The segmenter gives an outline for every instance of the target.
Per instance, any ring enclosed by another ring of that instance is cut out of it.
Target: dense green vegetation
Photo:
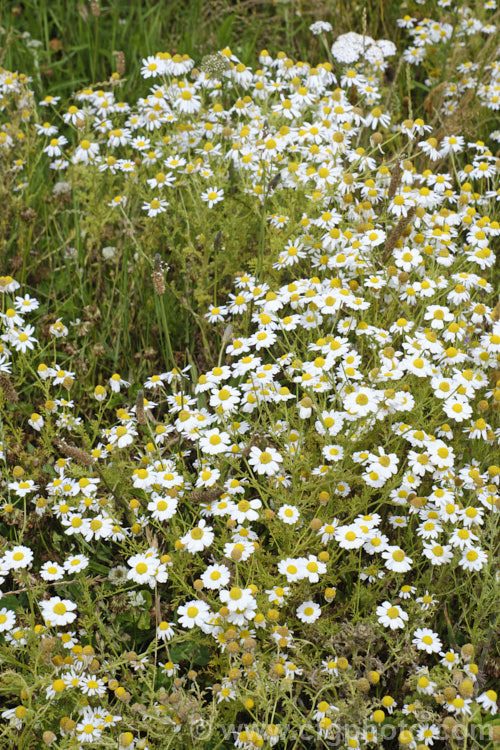
[[[499,16],[495,2],[258,2],[254,0],[169,3],[0,2],[0,584],[0,748],[74,750],[88,747],[139,750],[367,747],[494,749],[498,740],[498,668],[500,371],[499,237],[500,109]]]

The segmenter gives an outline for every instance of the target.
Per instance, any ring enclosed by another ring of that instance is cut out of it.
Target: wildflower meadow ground
[[[0,750],[107,748],[142,750],[291,748],[494,748],[500,740],[498,709],[499,646],[500,374],[500,41],[497,2],[420,2],[398,4],[393,38],[373,36],[361,3],[357,27],[339,35],[330,21],[317,18],[302,32],[315,57],[306,61],[270,47],[245,62],[229,46],[196,51],[141,49],[134,86],[126,81],[123,57],[105,81],[89,82],[70,91],[17,67],[0,67],[1,252],[0,261]],[[38,41],[27,32],[14,40],[28,57]],[[1,64],[13,42],[3,28]],[[87,10],[90,24],[102,11],[95,1]]]

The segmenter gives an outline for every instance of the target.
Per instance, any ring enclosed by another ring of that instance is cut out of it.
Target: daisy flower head
[[[49,599],[39,602],[40,611],[47,626],[62,626],[72,623],[76,618],[76,604],[66,599],[62,599],[58,596],[54,596]]]
[[[416,597],[416,602],[420,604],[423,610],[427,610],[436,604],[437,604],[437,600],[426,590],[425,594],[420,597]]]
[[[239,391],[236,388],[225,385],[222,389],[211,391],[210,400],[210,406],[225,413],[234,411],[240,399]]]
[[[217,469],[213,469],[209,466],[205,465],[200,474],[196,482],[196,487],[214,487],[216,483],[220,476],[220,471]],[[223,507],[227,508],[227,504]]]
[[[250,588],[242,589],[238,587],[234,587],[229,591],[225,590],[220,592],[219,597],[224,604],[223,616],[226,622],[232,625],[239,627],[243,638],[248,635],[256,633],[252,627],[251,623],[258,627],[263,627],[265,622],[265,617],[261,612],[257,613],[257,604]],[[225,650],[225,641],[222,644],[222,650]]]
[[[338,520],[334,519],[329,523],[323,524],[319,530],[318,529],[317,535],[321,537],[322,544],[325,544],[333,539],[334,539],[335,530],[338,525]]]
[[[83,694],[90,696],[100,696],[104,695],[106,691],[106,687],[104,681],[100,679],[96,679],[93,675],[89,677],[83,677],[80,679],[79,686]]]
[[[287,558],[280,561],[278,565],[278,570],[280,574],[286,576],[288,582],[292,583],[299,580],[303,577],[299,561],[293,558]]]
[[[51,95],[47,95],[44,99],[39,102],[40,106],[42,106],[47,107],[56,105],[59,101],[60,101],[61,97]]]
[[[120,206],[125,207],[127,203],[127,197],[120,194],[115,196],[109,201],[107,205],[112,208],[116,208]]]
[[[72,555],[65,560],[64,565],[64,570],[69,574],[77,573],[82,571],[88,566],[89,562],[89,558],[84,555]]]
[[[276,586],[271,589],[266,589],[265,593],[268,595],[268,599],[271,603],[279,606],[285,603],[286,597],[290,592],[290,587],[284,587]]]
[[[33,311],[38,309],[40,303],[36,298],[32,297],[28,294],[23,295],[25,296],[16,296],[14,306],[17,311],[21,313],[25,313]]]
[[[293,525],[297,523],[300,517],[299,509],[295,506],[286,504],[280,507],[277,514],[279,519],[284,523],[289,525]]]
[[[453,650],[450,650],[446,652],[440,652],[441,657],[440,661],[447,669],[451,670],[455,667],[459,665],[460,661],[460,657],[458,653]]]
[[[171,497],[169,495],[163,496],[153,493],[151,501],[148,504],[147,508],[151,513],[152,518],[159,521],[166,521],[173,517],[176,513],[178,502],[177,498]]]
[[[42,416],[40,414],[36,413],[32,413],[29,420],[28,419],[28,424],[33,427],[34,430],[40,431],[42,428],[44,424],[44,420]]]
[[[386,601],[377,607],[376,612],[378,618],[378,622],[385,627],[388,627],[392,630],[406,627],[404,622],[408,620],[408,615],[402,608],[397,605],[393,605],[388,601]]]
[[[167,200],[162,198],[154,198],[150,201],[143,202],[142,209],[147,212],[148,217],[154,217],[162,213],[166,212],[167,208],[169,204]]]
[[[241,524],[254,521],[259,518],[259,510],[262,506],[262,503],[260,499],[251,499],[253,500],[242,499],[237,503],[233,503],[229,510],[230,517],[238,523]]]
[[[143,78],[148,79],[146,78],[156,77],[165,73],[165,68],[164,61],[158,57],[152,55],[142,60],[141,74]]]
[[[357,549],[363,546],[366,540],[364,534],[356,523],[348,525],[339,526],[335,529],[334,534],[336,540],[341,548],[346,549]]]
[[[241,539],[238,541],[230,542],[224,545],[224,556],[233,560],[244,562],[249,559],[252,554],[254,553],[256,548],[254,543],[248,540]]]
[[[137,433],[137,431],[134,426],[130,424],[128,425],[121,424],[108,434],[108,441],[111,445],[115,445],[120,449],[132,444]]]
[[[169,641],[173,636],[175,632],[174,628],[174,624],[166,621],[161,621],[158,625],[156,631],[156,637],[161,640],[165,641]]]
[[[24,320],[20,311],[10,307],[4,313],[0,313],[0,317],[4,323],[5,327],[8,331],[2,338],[6,341],[8,340],[13,341],[16,333],[23,324]]]
[[[464,549],[462,557],[459,562],[460,567],[467,571],[478,571],[482,569],[484,565],[486,565],[488,561],[488,553],[480,548],[471,546],[471,547]]]
[[[181,538],[183,548],[192,554],[203,551],[203,550],[211,545],[214,539],[214,534],[212,528],[206,525],[206,521],[204,519],[199,521],[198,525],[191,530]]]
[[[88,140],[89,139],[83,139],[76,149],[72,160],[75,165],[80,163],[87,164],[93,162],[99,154],[99,144]]]
[[[466,528],[456,527],[449,538],[450,545],[453,547],[457,547],[462,550],[474,546],[474,542],[478,542],[478,537],[473,532]],[[451,506],[450,510],[453,509],[451,515],[447,520],[453,521],[453,516],[456,522],[458,515],[455,511],[456,506],[450,504]]]
[[[435,682],[431,681],[429,677],[428,670],[424,667],[417,675],[417,682],[416,686],[418,693],[425,695],[432,695],[436,689],[437,685]]]
[[[256,446],[252,446],[248,460],[248,461],[253,470],[259,475],[272,476],[278,473],[280,470],[279,464],[283,461],[282,457],[278,451],[268,445],[263,452]]]
[[[304,602],[297,608],[296,613],[297,618],[302,622],[307,623],[313,623],[320,617],[321,613],[321,607],[313,601],[309,600]]]
[[[325,574],[327,569],[326,564],[323,562],[318,560],[317,556],[311,554],[306,558],[299,558],[298,560],[300,572],[300,578],[307,578],[311,584],[319,581],[319,576]]]
[[[413,561],[410,557],[406,555],[404,551],[397,546],[389,546],[382,554],[383,559],[386,561],[385,565],[390,570],[394,572],[403,573],[411,569]]]
[[[64,136],[60,135],[57,137],[53,137],[48,144],[43,150],[46,153],[51,157],[57,156],[61,156],[62,152],[62,147],[68,143],[67,139]]]
[[[15,291],[20,288],[20,283],[11,276],[7,275],[8,276],[0,276],[0,293],[11,293]]]
[[[359,418],[366,417],[369,413],[377,410],[380,399],[380,395],[376,390],[366,387],[362,387],[353,391],[344,397],[344,407],[348,415],[352,417]]]
[[[9,570],[14,570],[31,567],[34,555],[31,549],[22,545],[16,545],[13,549],[6,551],[2,559],[2,568]]]
[[[199,444],[201,451],[210,455],[216,455],[227,452],[230,448],[231,442],[230,436],[227,432],[221,431],[217,428],[214,428],[205,432],[201,438]]]
[[[211,323],[220,323],[223,319],[224,321],[227,314],[227,308],[222,305],[212,305],[209,311],[205,314],[205,318]]]
[[[429,654],[435,653],[439,653],[442,649],[443,644],[439,638],[438,634],[427,628],[417,628],[414,632],[412,641],[418,649],[424,651]]]
[[[338,674],[338,662],[336,658],[327,659],[322,661],[322,672],[327,674],[331,674],[337,676]]]
[[[33,480],[24,480],[22,481],[9,483],[8,488],[14,492],[18,497],[24,497],[32,492],[36,491],[39,487],[35,483]]]
[[[23,353],[25,353],[29,350],[33,350],[35,345],[38,341],[33,335],[35,328],[31,324],[22,329],[12,329],[8,335],[8,339],[16,351]]]
[[[230,572],[226,565],[220,564],[212,564],[206,568],[206,569],[200,577],[203,582],[205,588],[212,590],[223,588],[229,583],[230,577]]]
[[[48,561],[42,565],[40,571],[40,575],[42,579],[48,581],[52,581],[59,580],[64,577],[65,573],[64,567],[55,562]]]
[[[16,623],[16,617],[15,613],[11,610],[4,607],[0,609],[0,633],[11,630],[15,627]]]
[[[498,708],[498,695],[496,691],[491,689],[484,692],[477,697],[476,702],[480,704],[483,708],[487,710],[493,715],[497,714]]]
[[[445,706],[450,713],[454,713],[458,715],[467,716],[471,714],[471,706],[472,700],[463,697],[458,695],[449,702],[445,703]]]
[[[155,552],[149,550],[148,552],[132,556],[127,562],[131,569],[127,571],[127,578],[139,584],[149,585],[152,589],[157,583],[164,582],[168,579],[168,575],[165,564],[161,563]]]
[[[221,188],[217,188],[217,186],[213,186],[204,191],[201,195],[201,199],[208,204],[208,208],[213,208],[213,206],[222,201],[224,197],[224,190]]]
[[[122,387],[128,388],[131,384],[131,383],[122,378],[118,373],[114,373],[109,379],[109,383],[111,390],[115,393],[119,393]]]
[[[341,461],[344,456],[344,449],[341,445],[333,444],[328,444],[323,447],[322,450],[323,455],[327,461],[336,462]]]
[[[453,557],[452,547],[449,545],[443,545],[435,543],[436,544],[424,544],[424,548],[423,553],[426,558],[429,559],[432,565],[442,565],[451,561]]]

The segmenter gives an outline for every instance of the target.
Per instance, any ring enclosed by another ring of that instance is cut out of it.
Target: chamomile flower
[[[296,613],[297,619],[298,619],[307,624],[315,622],[321,615],[321,607],[313,601],[309,600],[304,602],[297,608]]]
[[[208,204],[208,207],[211,208],[224,199],[224,190],[215,186],[209,188],[205,191],[201,193],[201,199]]]
[[[0,609],[0,633],[7,631],[11,631],[15,628],[16,622],[16,617],[15,613],[11,610],[4,607]]]
[[[132,556],[127,562],[131,569],[127,571],[127,578],[139,584],[149,585],[152,589],[158,583],[164,582],[168,579],[168,575],[165,564],[161,563],[155,552],[149,552]]]
[[[282,457],[278,451],[268,445],[263,452],[257,446],[253,446],[250,451],[248,462],[254,471],[259,475],[272,476],[278,473],[281,470],[279,464],[283,461]]]
[[[89,564],[89,558],[84,555],[72,555],[67,558],[64,563],[64,570],[69,574],[79,573],[87,568]]]
[[[291,558],[287,558],[280,561],[278,565],[278,570],[280,574],[286,576],[288,582],[292,583],[301,579],[302,577],[302,571],[300,566],[300,562],[295,559]]]
[[[386,561],[385,565],[390,570],[399,573],[406,572],[412,568],[413,560],[408,556],[407,556],[403,550],[396,546],[389,546],[382,554],[382,558]]]
[[[220,564],[213,564],[208,566],[201,576],[201,581],[202,579],[205,588],[212,590],[217,590],[225,587],[229,583],[230,577],[230,572],[226,565]]]
[[[285,504],[280,507],[277,514],[279,519],[284,523],[290,525],[294,525],[299,521],[300,517],[300,512],[296,506],[290,505]]]
[[[495,715],[498,711],[498,695],[496,691],[491,689],[482,693],[476,698],[476,702],[480,704],[485,710],[489,711],[490,714]]]
[[[163,496],[156,493],[152,493],[150,502],[148,503],[147,508],[151,513],[152,518],[160,522],[170,520],[176,513],[178,502],[177,498],[167,495]]]
[[[408,615],[402,608],[397,605],[393,605],[388,601],[386,601],[377,607],[376,612],[378,618],[378,622],[385,627],[388,627],[392,630],[406,627],[405,623],[408,619]]]
[[[163,620],[158,624],[156,631],[156,636],[159,640],[168,641],[172,639],[175,634],[175,628],[174,624]]]
[[[467,571],[479,571],[488,563],[488,553],[480,548],[471,546],[471,547],[465,549],[461,558],[458,563],[460,567]]]
[[[142,209],[147,212],[148,217],[154,217],[162,213],[165,213],[169,204],[167,200],[162,198],[154,198],[150,201],[143,202]]]
[[[109,383],[111,390],[115,393],[119,393],[122,387],[128,388],[131,384],[131,383],[122,378],[118,373],[114,373],[109,379]]]
[[[206,525],[206,521],[202,518],[193,529],[180,538],[185,549],[192,554],[194,554],[203,550],[211,545],[214,539],[214,533],[211,527]]]
[[[421,605],[422,610],[427,610],[438,603],[436,599],[434,599],[433,595],[426,591],[424,595],[416,598],[416,602]]]
[[[63,626],[69,624],[75,620],[77,616],[74,610],[76,610],[76,604],[67,599],[61,599],[58,595],[38,603],[40,608],[41,613],[46,625],[50,627],[57,626]]]
[[[5,552],[2,559],[2,566],[7,570],[17,570],[31,567],[33,561],[34,555],[31,549],[23,545],[17,545],[11,549]]]
[[[458,666],[460,662],[460,658],[459,654],[452,649],[445,652],[440,652],[441,657],[440,661],[447,669],[452,670],[456,666]]]
[[[251,500],[243,499],[236,503],[232,503],[229,508],[229,513],[231,518],[240,524],[257,520],[259,517],[259,510],[262,506],[262,503],[260,499],[256,498]]]
[[[226,432],[222,431],[217,428],[213,428],[213,429],[205,431],[199,442],[200,449],[205,453],[211,455],[216,455],[227,452],[230,449],[231,441],[230,435]]]
[[[442,650],[442,642],[436,633],[427,628],[417,628],[414,632],[412,642],[414,643],[418,650],[422,650],[429,654],[438,653]]]
[[[451,561],[453,557],[452,547],[449,545],[443,545],[435,543],[428,544],[424,544],[423,554],[432,564],[438,566],[443,565]]]
[[[66,571],[65,571],[64,567],[55,562],[49,562],[44,563],[40,570],[40,575],[44,580],[48,581],[52,581],[59,580],[64,577]]]
[[[346,549],[359,549],[365,542],[365,535],[357,524],[351,524],[349,525],[339,526],[335,529],[334,534],[336,540],[341,548]]]

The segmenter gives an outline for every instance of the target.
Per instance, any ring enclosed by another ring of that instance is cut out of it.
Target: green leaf
[[[13,594],[8,594],[1,598],[1,606],[13,611],[17,610],[19,606],[19,602],[17,597]]]
[[[200,666],[206,665],[210,660],[210,653],[207,647],[200,645],[193,641],[187,641],[183,643],[174,645],[170,650],[171,658],[174,662],[184,661],[188,661],[192,664]]]

